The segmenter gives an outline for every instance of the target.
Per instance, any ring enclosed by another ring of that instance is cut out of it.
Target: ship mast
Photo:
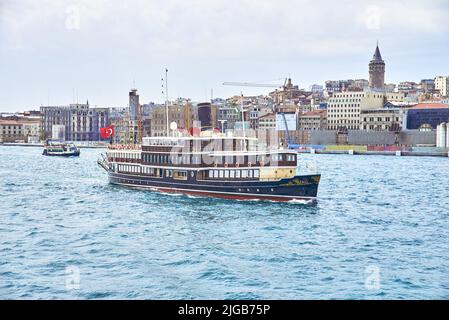
[[[244,97],[242,91],[241,94],[241,105],[242,121],[243,137],[243,141],[242,150],[245,151],[246,149],[246,136],[245,123],[244,106]]]
[[[167,138],[169,135],[169,118],[168,101],[168,70],[166,67],[165,72],[165,88],[166,98],[165,102],[166,112],[166,132]]]

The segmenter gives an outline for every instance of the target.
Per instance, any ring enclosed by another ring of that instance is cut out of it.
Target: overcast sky
[[[42,105],[65,105],[76,100],[102,106],[126,106],[128,92],[134,81],[143,102],[162,101],[161,80],[166,66],[169,70],[169,97],[189,97],[196,101],[210,99],[212,88],[214,97],[226,97],[238,93],[250,94],[267,93],[270,89],[229,87],[220,85],[225,81],[253,82],[270,80],[274,83],[284,83],[280,79],[289,75],[300,87],[307,88],[313,83],[321,84],[330,79],[368,78],[368,63],[373,55],[377,39],[386,65],[386,79],[387,83],[408,80],[416,81],[441,75],[449,75],[449,0],[362,1],[358,0],[325,1],[317,0],[167,0],[163,1],[143,0],[0,0],[0,111],[14,111],[34,109]]]

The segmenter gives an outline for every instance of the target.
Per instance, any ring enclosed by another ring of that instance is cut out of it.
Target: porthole
[[[275,189],[271,188],[271,192],[274,192],[274,190]]]

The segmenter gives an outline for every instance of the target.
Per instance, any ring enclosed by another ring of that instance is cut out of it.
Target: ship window
[[[242,178],[246,178],[247,176],[247,170],[242,170],[241,175],[242,173]]]
[[[240,178],[241,174],[241,171],[240,170],[236,170],[236,178]]]
[[[248,170],[248,178],[252,178],[252,170]]]
[[[231,170],[230,173],[230,178],[235,178],[235,170]]]
[[[219,170],[219,177],[222,178],[223,178],[224,175],[223,170]]]
[[[173,172],[172,173],[172,177],[173,175],[174,179],[185,180],[187,180],[187,171],[175,171]]]
[[[224,176],[225,178],[229,178],[229,170],[225,170],[224,172]]]
[[[214,178],[218,178],[219,177],[218,170],[214,170]]]
[[[259,178],[260,174],[259,170],[254,170],[254,178]]]

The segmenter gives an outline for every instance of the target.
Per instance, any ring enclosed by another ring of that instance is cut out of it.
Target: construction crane
[[[257,87],[261,87],[276,88],[280,88],[284,87],[282,85],[272,84],[262,84],[258,83],[236,82],[224,82],[223,85],[230,86],[238,86]]]
[[[275,84],[263,84],[259,83],[237,82],[224,82],[223,85],[232,86],[236,86],[257,87],[278,88],[286,88],[287,78],[285,78],[284,83],[283,85]],[[293,149],[297,148],[297,146],[291,138],[289,133],[287,121],[284,113],[282,112],[278,112],[282,117],[285,127],[285,135],[287,140],[288,146],[289,149]],[[243,115],[243,111],[242,109],[242,113]],[[276,79],[279,80],[281,79]]]

